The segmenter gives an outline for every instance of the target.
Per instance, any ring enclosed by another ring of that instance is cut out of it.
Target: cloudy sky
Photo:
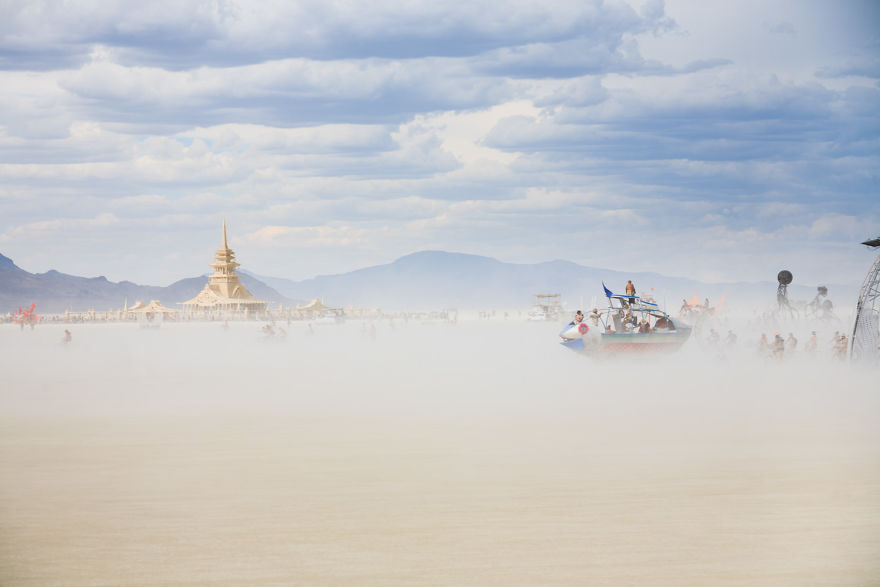
[[[598,267],[689,276],[707,281],[774,280],[778,269],[789,268],[801,284],[861,282],[873,256],[860,242],[880,233],[880,3],[847,1],[475,0],[469,2],[312,0],[0,1],[0,252],[33,273],[49,270],[159,285],[208,271],[226,218],[231,246],[246,269],[260,274],[299,279],[389,262],[417,250],[438,249],[491,256],[506,262],[527,263],[563,259]]]

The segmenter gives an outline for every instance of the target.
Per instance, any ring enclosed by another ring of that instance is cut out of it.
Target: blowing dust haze
[[[0,0],[0,587],[165,586],[487,587],[880,585],[880,257],[880,51],[880,2],[632,0],[327,1],[171,0]],[[592,311],[616,298],[601,318]]]
[[[830,330],[820,330],[816,352],[802,350],[812,326],[799,333],[799,348],[780,358],[758,355],[758,331],[742,326],[736,344],[709,344],[695,336],[675,355],[605,359],[584,357],[558,345],[560,325],[499,313],[436,324],[398,318],[328,325],[276,324],[271,336],[261,322],[166,323],[152,330],[132,324],[44,324],[31,329],[0,325],[3,379],[0,416],[0,583],[7,585],[279,584],[342,585],[828,584],[864,586],[880,576],[880,409],[876,372],[834,358]]]

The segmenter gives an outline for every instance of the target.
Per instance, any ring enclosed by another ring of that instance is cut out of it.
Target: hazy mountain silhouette
[[[603,301],[602,282],[615,292],[622,292],[627,279],[632,279],[640,292],[650,292],[670,310],[677,310],[683,298],[690,299],[695,293],[714,302],[726,293],[729,302],[775,307],[776,282],[716,284],[655,273],[623,272],[584,266],[561,260],[532,264],[514,264],[476,255],[438,251],[422,251],[402,257],[389,264],[368,267],[343,274],[319,276],[301,281],[256,275],[240,269],[241,282],[257,297],[278,304],[303,303],[313,298],[322,298],[328,305],[340,307],[354,306],[387,310],[472,309],[528,309],[537,293],[559,293],[568,308],[586,308],[595,301]],[[32,274],[19,268],[8,258],[0,255],[0,311],[8,312],[36,301],[40,312],[52,312],[118,309],[127,301],[156,299],[171,307],[196,295],[208,281],[208,276],[186,278],[165,287],[139,285],[126,281],[114,283],[103,277],[87,278],[68,275],[52,270],[42,274]],[[849,303],[849,298],[855,299],[858,285],[842,286],[829,286],[829,297],[836,303]],[[816,285],[793,285],[788,288],[791,299],[809,300],[815,295]]]
[[[179,308],[177,304],[196,296],[208,281],[208,276],[193,277],[180,280],[166,287],[141,285],[126,281],[116,283],[108,280],[103,276],[88,278],[70,275],[53,270],[39,274],[32,274],[16,266],[12,260],[0,254],[0,313],[16,312],[19,306],[28,306],[36,302],[38,313],[61,313],[67,310],[76,311],[121,309],[127,300],[130,306],[137,300],[148,301],[155,299],[172,308]],[[288,304],[289,300],[270,287],[250,275],[241,275],[241,280],[245,287],[258,298],[272,302]]]
[[[319,276],[300,281],[264,276],[255,276],[289,298],[299,301],[321,296],[328,305],[343,306],[350,305],[387,309],[403,308],[412,310],[451,308],[468,309],[529,308],[537,293],[559,293],[567,307],[587,307],[594,298],[601,304],[604,295],[602,287],[604,281],[613,292],[622,292],[627,279],[632,279],[641,293],[652,291],[658,301],[677,311],[683,298],[689,299],[695,294],[714,302],[727,292],[727,301],[775,306],[776,282],[716,284],[646,272],[624,272],[584,266],[561,260],[532,264],[512,264],[477,255],[436,251],[421,251],[400,258],[389,264],[369,267],[343,274]],[[793,285],[789,289],[789,297],[809,300],[815,295],[815,286]],[[846,288],[829,286],[831,298],[838,299]]]

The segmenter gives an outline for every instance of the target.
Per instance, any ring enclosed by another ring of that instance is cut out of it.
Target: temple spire
[[[195,298],[183,303],[187,312],[242,311],[249,312],[264,312],[268,306],[268,302],[256,299],[239,280],[236,270],[240,265],[235,260],[235,253],[228,246],[226,221],[224,217],[222,226],[223,238],[222,247],[215,252],[215,261],[209,265],[215,270],[205,288]]]

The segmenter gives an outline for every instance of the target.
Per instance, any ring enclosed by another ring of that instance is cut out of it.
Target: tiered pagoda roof
[[[225,219],[223,223],[222,247],[215,252],[215,262],[210,264],[214,272],[205,288],[195,297],[182,303],[187,313],[209,312],[218,310],[223,311],[244,311],[249,313],[264,312],[267,308],[268,302],[257,299],[240,282],[235,269],[241,265],[234,260],[235,254],[228,246]]]

